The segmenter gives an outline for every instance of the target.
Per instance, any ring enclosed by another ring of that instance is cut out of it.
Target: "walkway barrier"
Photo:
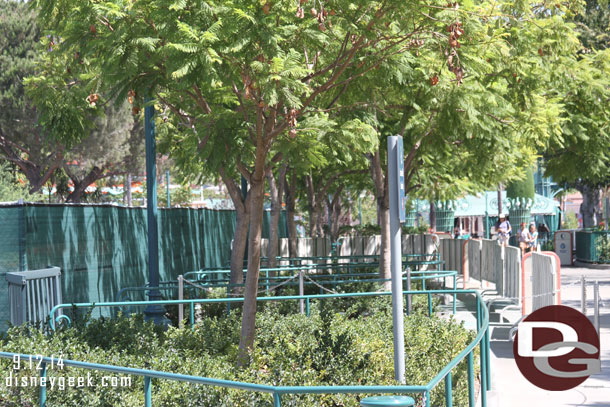
[[[460,252],[464,275],[464,289],[471,278],[480,281],[480,288],[485,290],[485,294],[492,294],[497,297],[489,301],[502,304],[503,309],[500,314],[510,309],[517,310],[523,316],[546,305],[561,304],[560,291],[560,261],[555,252],[527,253],[522,257],[520,249],[513,247],[503,247],[494,240],[468,240],[461,252],[458,248],[459,240],[441,242],[441,251],[442,259],[446,264],[455,265],[460,263]],[[487,283],[494,286],[492,291],[485,288]]]
[[[344,236],[339,238],[337,242],[340,246],[336,254],[342,256],[367,256],[380,255],[381,251],[381,236],[376,235],[374,236]],[[423,254],[430,255],[438,252],[439,240],[444,240],[439,238],[436,234],[419,234],[415,235],[402,235],[402,249],[404,255],[415,254]],[[329,238],[297,238],[297,257],[329,257],[331,254],[331,243]],[[278,257],[289,258],[288,239],[286,238],[278,239]],[[261,254],[265,256],[268,252],[269,243],[268,239],[262,239],[261,244]]]
[[[496,283],[502,281],[503,267],[503,255],[502,246],[497,243],[496,241],[484,239],[482,240],[481,261],[481,269],[480,273],[481,277],[481,281],[485,280],[486,281]]]
[[[64,365],[85,369],[111,372],[128,375],[144,377],[144,407],[152,407],[152,378],[251,391],[270,393],[274,407],[281,407],[288,397],[301,394],[421,394],[424,407],[431,407],[431,391],[443,381],[445,388],[445,407],[452,407],[452,371],[463,359],[467,362],[469,407],[475,407],[474,351],[476,346],[480,346],[480,401],[477,405],[487,407],[487,392],[491,387],[489,337],[489,315],[487,307],[480,294],[475,290],[439,290],[437,291],[404,291],[402,295],[470,294],[475,296],[476,300],[477,333],[473,341],[444,367],[440,372],[425,385],[411,386],[404,385],[392,386],[275,386],[241,382],[180,374],[71,360],[64,360]],[[391,292],[370,292],[366,293],[355,293],[305,296],[259,297],[256,301],[292,301],[305,299],[308,305],[311,300],[321,300],[329,298],[382,296],[391,295]],[[61,304],[53,307],[49,315],[52,328],[55,329],[55,323],[64,320],[70,322],[69,318],[65,315],[57,317],[55,313],[64,308],[120,307],[126,303],[80,303],[78,304]],[[231,302],[243,302],[244,298],[226,298],[224,299],[201,299],[174,301],[143,301],[140,305],[156,305]],[[41,359],[40,377],[47,377],[47,365],[53,363],[52,357],[36,357],[36,361]],[[10,359],[18,357],[27,360],[33,355],[0,352],[0,357]],[[40,387],[40,407],[46,406],[47,387]]]
[[[466,277],[464,271],[466,267],[466,259],[468,254],[468,250],[467,246],[469,241],[461,239],[440,239],[439,251],[440,255],[444,262],[444,269],[449,270],[456,270],[459,275],[463,276],[465,281]]]
[[[465,259],[462,261],[468,266],[464,268],[468,270],[468,275],[464,274],[464,288],[466,288],[466,283],[469,282],[471,277],[479,281],[482,281],[481,276],[481,264],[482,240],[468,240],[466,245],[467,249],[465,253]]]
[[[560,262],[557,256],[554,252],[532,252],[524,254],[522,262],[522,314],[525,316],[538,309],[550,305],[557,305],[561,304],[560,290],[561,290],[560,269]]]
[[[46,269],[6,273],[6,279],[8,283],[8,297],[10,317],[10,321],[12,325],[21,325],[27,322],[34,324],[44,324],[47,316],[53,307],[62,303],[61,280],[61,272],[58,266]]]
[[[519,248],[513,247],[504,247],[503,278],[497,280],[496,287],[501,284],[500,288],[497,288],[498,294],[501,296],[509,298],[519,298],[520,292],[520,288],[522,284],[521,261],[521,252]]]

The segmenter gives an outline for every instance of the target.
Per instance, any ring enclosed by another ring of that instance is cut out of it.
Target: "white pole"
[[[581,311],[585,316],[587,312],[586,307],[586,282],[585,277],[583,274],[581,277]]]
[[[402,271],[401,234],[401,227],[399,219],[399,206],[398,169],[399,165],[398,160],[404,157],[398,157],[398,136],[390,136],[388,139],[388,172],[389,180],[388,184],[390,195],[390,239],[391,261],[392,291],[393,329],[394,359],[395,377],[396,381],[405,384],[405,379],[404,372],[405,368],[404,351],[404,311],[403,304]]]
[[[598,333],[598,335],[600,334],[600,330],[599,309],[599,282],[596,280],[594,283],[594,324],[595,328]]]
[[[299,270],[299,294],[300,296],[304,296],[304,283],[303,272]],[[304,301],[305,300],[301,298],[299,301],[300,308],[300,312],[301,314],[305,314]]]
[[[184,299],[183,287],[183,276],[179,274],[178,279],[178,297],[179,301]],[[180,302],[179,307],[179,328],[182,329],[184,325],[184,304]]]

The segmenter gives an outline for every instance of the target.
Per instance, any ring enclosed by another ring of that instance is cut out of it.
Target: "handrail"
[[[108,307],[119,307],[127,305],[133,306],[144,305],[168,305],[185,304],[208,303],[237,303],[244,302],[244,297],[231,297],[227,298],[190,299],[176,300],[137,301],[115,302],[81,303],[71,303],[59,304],[53,307],[49,314],[49,321],[51,330],[55,331],[55,323],[56,319],[55,314],[59,309],[68,308],[85,308]],[[359,297],[382,296],[391,295],[391,292],[360,292],[356,293],[318,294],[304,295],[257,297],[257,301],[270,301],[303,300],[311,301],[317,299],[338,298]],[[429,294],[441,294],[450,291],[452,294],[454,290],[430,290]],[[404,295],[428,293],[428,291],[403,291]],[[461,289],[460,293],[465,291]]]
[[[471,343],[455,357],[432,379],[424,386],[274,386],[202,377],[149,370],[69,360],[64,360],[65,365],[89,369],[141,376],[145,377],[145,407],[151,407],[150,388],[150,378],[155,378],[187,382],[269,393],[273,395],[274,407],[281,407],[281,395],[296,394],[353,393],[423,393],[426,407],[430,407],[430,393],[444,378],[445,388],[446,407],[452,407],[452,380],[451,371],[466,357],[468,364],[468,381],[469,407],[475,407],[473,358],[474,348],[479,344],[481,348],[481,406],[486,407],[486,391],[490,387],[489,358],[489,315],[487,307],[477,290],[403,291],[403,294],[428,295],[441,293],[456,294],[474,294],[477,300],[477,334]],[[260,301],[297,299],[306,298],[326,298],[391,295],[391,292],[356,293],[277,297],[259,297]],[[141,304],[167,304],[201,302],[234,302],[243,301],[243,298],[226,298],[225,299],[144,301]],[[60,308],[70,306],[93,306],[89,303],[61,304],[53,308],[50,314],[52,322],[55,311]],[[16,354],[23,358],[28,358],[33,355],[0,352],[1,358],[13,358]],[[41,376],[46,374],[46,363],[52,363],[52,358],[43,357]],[[115,306],[120,304],[114,303],[99,303],[95,306]],[[41,388],[41,403],[46,397],[46,389]]]

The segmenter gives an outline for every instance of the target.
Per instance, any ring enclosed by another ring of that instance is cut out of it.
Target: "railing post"
[[[144,391],[145,403],[145,407],[150,407],[152,406],[151,387],[151,378],[147,376],[145,377],[144,378]]]
[[[600,332],[599,308],[599,282],[596,280],[594,283],[594,326],[599,336]]]
[[[303,272],[301,271],[300,270],[298,274],[299,278],[299,295],[302,296],[304,295],[304,281]],[[304,300],[301,298],[299,302],[300,313],[303,314],[305,313],[304,306]]]
[[[178,299],[183,301],[184,297],[184,280],[183,275],[179,275],[178,278]],[[178,307],[179,327],[181,330],[184,326],[184,321],[183,323],[184,315],[184,304],[180,303]]]
[[[431,318],[432,312],[432,297],[431,293],[429,293],[427,294],[428,298],[428,307],[429,315]],[[424,280],[421,281],[425,281],[425,278]]]
[[[581,278],[581,311],[585,316],[586,314],[586,280],[584,275],[582,275]]]
[[[454,275],[453,278],[453,288],[454,292],[453,297],[453,302],[452,306],[453,310],[453,315],[457,314],[456,313],[456,300],[457,298],[455,290],[457,290],[457,275]]]
[[[452,400],[452,376],[450,371],[445,377],[445,403],[446,407],[453,407]]]
[[[40,400],[40,407],[46,407],[47,394],[46,379],[47,375],[47,371],[46,362],[42,362],[41,367],[40,375],[41,381],[39,388]],[[42,384],[42,380],[44,377],[45,383],[44,387]]]
[[[281,397],[279,393],[273,393],[273,397],[274,407],[281,407]]]
[[[308,297],[306,297],[306,316],[310,316],[310,298]]]
[[[485,341],[486,353],[486,373],[487,387],[486,385],[487,390],[491,390],[491,385],[490,354],[491,354],[490,349],[489,331],[489,327],[487,327],[484,337]]]
[[[469,407],[475,407],[475,395],[474,364],[473,357],[474,349],[467,355],[468,373],[468,387]]]
[[[430,396],[431,396],[429,391],[427,391],[424,393],[424,397],[425,407],[430,407],[431,405]]]
[[[481,354],[480,360],[481,378],[480,382],[481,388],[481,407],[487,407],[486,401],[487,383],[487,376],[486,369],[487,365],[486,358],[486,349],[484,337],[483,337],[480,343],[480,356]]]
[[[194,330],[195,328],[194,310],[194,304],[192,301],[190,304],[190,319],[191,329]]]

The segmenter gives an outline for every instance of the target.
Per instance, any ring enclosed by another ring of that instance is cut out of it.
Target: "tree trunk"
[[[286,166],[285,164],[281,166],[278,183],[276,181],[272,169],[268,169],[266,176],[269,186],[271,201],[268,250],[267,249],[268,267],[271,268],[276,268],[279,242],[279,222],[281,211],[281,207],[286,171]],[[271,272],[269,276],[276,277],[276,272]]]
[[[370,154],[368,156],[370,164],[370,170],[374,185],[374,191],[377,203],[377,212],[379,224],[381,231],[381,250],[379,258],[379,274],[381,279],[388,279],[384,284],[384,290],[390,290],[391,286],[390,251],[390,222],[388,180],[385,172],[387,169],[382,168],[380,150],[378,149],[374,155]]]
[[[497,192],[498,210],[498,216],[500,216],[501,215],[503,210],[502,199],[502,195],[503,185],[499,183]]]
[[[79,181],[72,173],[65,168],[64,169],[73,182],[74,184],[74,190],[70,193],[66,199],[66,202],[71,203],[80,203],[83,195],[87,187],[96,181],[100,179],[104,178],[103,169],[95,166],[83,179]]]
[[[244,201],[243,194],[241,189],[232,177],[228,176],[224,168],[220,167],[219,173],[228,191],[234,205],[236,212],[236,228],[234,234],[231,256],[230,284],[233,288],[232,291],[234,295],[238,295],[242,293],[242,287],[237,285],[243,284],[243,263],[248,237],[248,228],[250,219],[249,192],[248,192]]]
[[[131,172],[126,175],[126,178],[124,186],[124,201],[128,207],[132,207],[132,192],[131,188],[132,178]]]
[[[586,184],[582,184],[576,187],[581,193],[583,197],[583,201],[580,207],[580,211],[583,222],[583,228],[592,228],[596,226],[601,218],[599,212],[600,200],[601,198],[600,189]]]
[[[249,353],[253,348],[255,336],[255,324],[261,251],[261,244],[263,213],[264,193],[264,184],[266,149],[262,144],[260,137],[256,150],[256,155],[254,171],[250,179],[250,235],[248,247],[248,265],[244,297],[244,301],[239,349],[239,364],[243,366],[248,363]]]
[[[380,220],[381,234],[381,253],[379,259],[379,270],[380,278],[389,280],[384,282],[384,290],[391,290],[391,262],[390,255],[391,257],[390,242],[390,219],[389,198],[387,193],[385,198],[378,202],[378,211]]]
[[[295,170],[291,168],[290,182],[287,182],[286,189],[285,187],[286,214],[288,230],[289,248],[289,256],[293,258],[297,257],[297,231],[295,219],[295,211],[296,179]],[[287,177],[285,181],[288,181]]]
[[[316,209],[317,206],[315,189],[312,175],[310,174],[305,175],[305,180],[307,195],[308,203],[309,227],[309,237],[315,237],[317,233],[318,229],[319,216],[318,215]]]
[[[331,242],[336,242],[339,236],[340,222],[340,217],[342,208],[341,201],[341,194],[344,188],[344,185],[342,185],[334,192],[332,201],[327,203],[329,204],[331,223],[331,230],[329,231],[330,235]]]

